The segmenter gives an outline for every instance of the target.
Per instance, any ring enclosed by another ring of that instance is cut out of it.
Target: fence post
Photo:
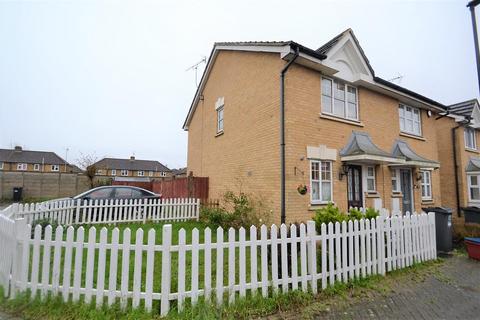
[[[23,269],[22,262],[24,246],[24,241],[27,241],[26,236],[26,221],[23,217],[22,219],[16,219],[14,226],[14,237],[15,235],[14,243],[15,241],[14,247],[12,251],[13,255],[12,262],[12,277],[10,286],[11,290],[10,298],[12,299],[16,296],[17,290],[17,282],[21,277],[21,273]]]
[[[199,197],[196,201],[196,221],[199,221],[200,211],[200,201]]]
[[[143,218],[142,216],[143,224],[147,223],[146,222],[147,214],[147,202],[150,200],[146,198],[144,198],[143,201],[143,213],[142,211]]]
[[[312,278],[311,285],[312,292],[315,294],[317,293],[317,278],[316,280],[317,272],[316,246],[316,242],[315,235],[316,237],[315,221],[307,221],[307,231],[308,247],[307,252],[308,270]]]
[[[169,311],[169,299],[171,280],[171,254],[170,256],[172,233],[172,224],[168,224],[163,226],[162,239],[162,266],[161,289],[161,297],[160,314],[162,317],[167,315]]]
[[[79,224],[80,215],[81,209],[81,201],[82,201],[81,199],[77,199],[76,202],[75,219],[75,224]]]

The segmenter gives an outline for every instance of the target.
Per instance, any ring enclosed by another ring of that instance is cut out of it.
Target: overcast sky
[[[196,88],[194,72],[185,70],[209,54],[215,41],[292,40],[315,49],[348,27],[353,29],[377,75],[389,79],[401,74],[403,78],[399,84],[445,104],[449,104],[478,97],[472,28],[466,1],[245,1],[204,1],[131,1],[127,2],[79,1],[0,1],[0,148],[10,148],[18,143],[28,149],[54,151],[64,158],[67,146],[69,162],[77,159],[80,153],[125,158],[134,153],[137,158],[158,160],[172,168],[186,165],[187,133],[181,129]],[[202,64],[198,77],[204,69]]]

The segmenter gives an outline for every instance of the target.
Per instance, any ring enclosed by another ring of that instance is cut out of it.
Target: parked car
[[[119,199],[158,199],[162,196],[149,191],[138,187],[128,186],[102,186],[87,191],[76,196],[72,197],[72,199],[77,200],[79,199],[84,200]]]

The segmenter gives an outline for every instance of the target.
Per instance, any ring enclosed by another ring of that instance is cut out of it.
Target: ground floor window
[[[375,177],[376,179],[375,172],[375,167],[373,166],[368,166],[366,172],[367,190],[367,192],[375,192],[376,190],[376,184]]]
[[[480,175],[478,174],[471,174],[467,176],[469,193],[469,201],[480,201]]]
[[[392,192],[400,192],[399,170],[397,169],[391,169],[391,178],[392,188]]]
[[[432,190],[431,175],[431,171],[420,171],[422,179],[421,182],[422,200],[431,200],[432,198]]]
[[[330,161],[326,161],[312,160],[311,163],[310,177],[311,203],[316,204],[322,203],[326,203],[332,200],[332,164]]]

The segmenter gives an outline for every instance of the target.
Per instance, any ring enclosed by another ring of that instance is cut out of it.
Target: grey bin
[[[476,223],[480,224],[480,208],[476,207],[464,207],[466,208],[462,208],[462,210],[464,214],[465,219],[465,223]]]
[[[426,208],[422,208],[423,211],[427,212],[435,212],[436,243],[437,251],[442,252],[448,252],[452,251],[453,247],[453,241],[452,218],[452,214],[453,210],[449,208],[439,207],[430,207]]]

